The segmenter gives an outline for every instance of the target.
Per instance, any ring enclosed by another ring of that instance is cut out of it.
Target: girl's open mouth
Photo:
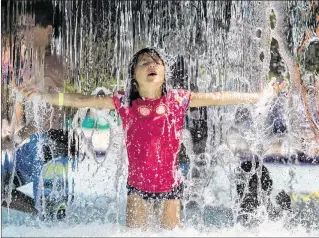
[[[150,72],[149,71],[148,76],[156,76],[158,74],[155,72]]]

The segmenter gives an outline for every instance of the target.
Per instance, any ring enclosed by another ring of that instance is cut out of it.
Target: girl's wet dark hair
[[[153,59],[154,55],[161,59],[161,60],[165,66],[164,61],[160,54],[153,48],[143,48],[134,54],[130,62],[128,72],[128,78],[126,87],[129,91],[128,92],[127,99],[130,106],[132,106],[132,102],[137,99],[141,97],[139,93],[137,88],[138,84],[134,77],[135,68],[138,62],[138,59],[144,54],[149,54]],[[166,86],[166,80],[165,78],[162,88],[162,96],[166,95],[167,91]]]

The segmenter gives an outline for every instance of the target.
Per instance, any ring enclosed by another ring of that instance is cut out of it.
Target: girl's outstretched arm
[[[114,105],[113,100],[111,96],[102,96],[90,95],[86,95],[71,93],[45,93],[37,92],[36,90],[25,87],[26,88],[21,88],[20,90],[24,95],[25,97],[29,97],[34,94],[39,95],[40,95],[41,99],[45,100],[47,102],[52,105],[63,106],[68,106],[77,108],[86,107],[90,107],[100,109],[106,108],[107,109],[114,109]]]
[[[224,105],[240,104],[249,103],[254,103],[258,101],[261,96],[261,93],[246,93],[227,91],[221,91],[223,92],[203,93],[192,93],[191,96],[190,107],[197,107],[219,105],[219,106]]]
[[[209,93],[191,93],[190,107],[195,107],[210,106],[217,105],[215,106],[228,105],[237,104],[254,103],[258,102],[262,98],[267,97],[271,97],[280,92],[286,85],[285,81],[278,85],[275,81],[271,81],[264,91],[257,93],[249,93],[229,91],[225,91]]]
[[[100,109],[114,109],[114,105],[113,100],[111,96],[101,96],[91,95],[73,94],[65,93],[67,94],[55,93],[48,93],[42,94],[41,92],[41,98],[47,102],[52,105],[65,106],[76,107],[74,108],[90,107]]]

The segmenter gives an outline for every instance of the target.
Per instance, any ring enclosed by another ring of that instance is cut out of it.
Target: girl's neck
[[[162,87],[158,88],[160,89],[152,90],[147,89],[149,90],[147,90],[139,89],[139,93],[142,98],[156,99],[161,97],[162,95]]]

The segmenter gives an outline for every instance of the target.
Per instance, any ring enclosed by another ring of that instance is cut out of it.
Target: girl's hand
[[[23,94],[25,98],[30,98],[33,94],[38,93],[39,93],[35,87],[34,86],[30,86],[26,85],[25,86],[19,87],[19,92]]]
[[[267,85],[263,91],[262,94],[264,98],[271,98],[279,94],[287,85],[288,84],[284,81],[279,84],[276,80],[276,78],[273,78]]]
[[[274,79],[275,82],[273,84],[273,88],[274,92],[278,95],[287,85],[286,81],[282,81],[281,83],[276,82],[276,79]]]

